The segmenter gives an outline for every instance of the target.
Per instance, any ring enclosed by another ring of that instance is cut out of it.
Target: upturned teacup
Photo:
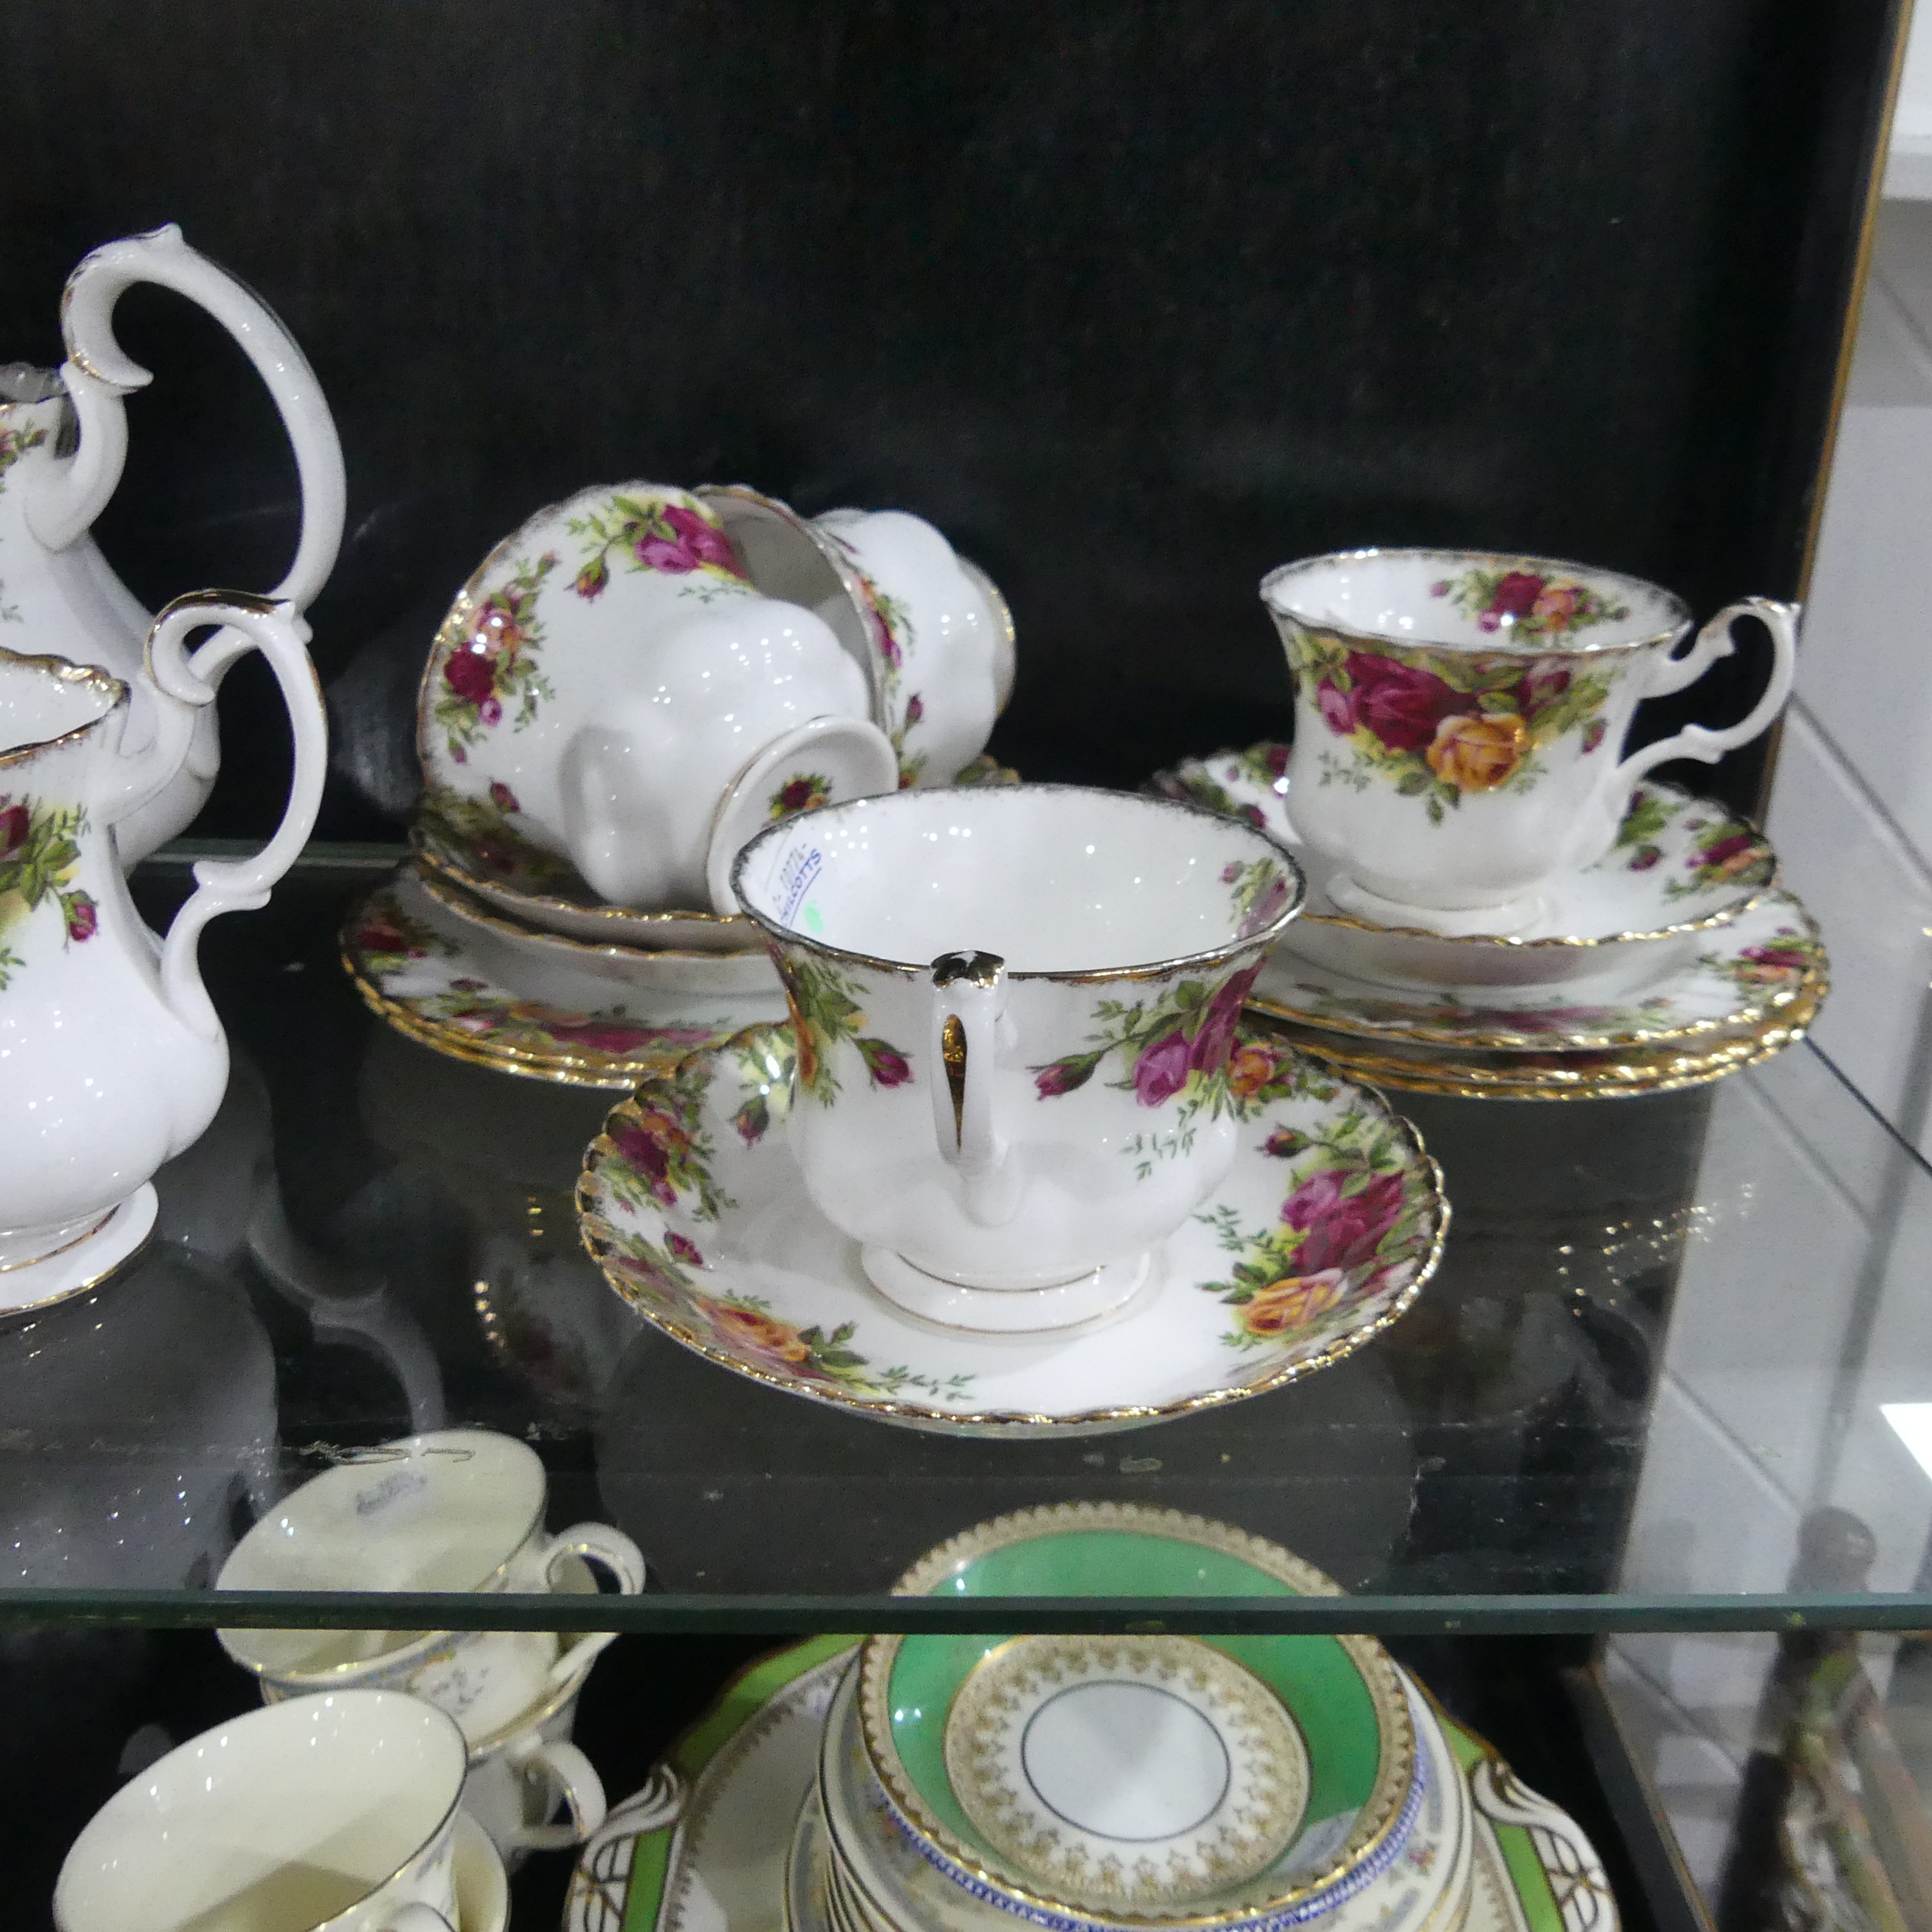
[[[1269,838],[1243,824],[1164,800],[1067,787],[1024,786],[994,791],[910,791],[830,808],[765,832],[740,855],[733,884],[747,913],[761,928],[787,989],[798,1055],[790,1140],[813,1200],[831,1223],[862,1243],[866,1272],[883,1294],[915,1312],[968,1327],[1025,1330],[1085,1320],[1121,1304],[1145,1279],[1150,1250],[1173,1232],[1228,1171],[1236,1145],[1226,1070],[1241,1005],[1267,948],[1300,908],[1303,882],[1293,860]]]
[[[543,1528],[546,1485],[542,1462],[523,1443],[492,1431],[457,1429],[415,1437],[365,1453],[298,1487],[242,1538],[216,1580],[227,1590],[572,1592],[591,1587],[582,1566],[587,1560],[607,1568],[625,1595],[642,1590],[645,1563],[632,1540],[610,1526],[588,1522],[550,1536]],[[564,1648],[555,1631],[335,1631],[230,1628],[216,1633],[230,1655],[258,1678],[268,1702],[348,1686],[405,1691],[446,1710],[473,1742],[489,1736],[574,1682],[611,1636],[601,1633]]]
[[[1292,815],[1299,837],[1340,869],[1328,889],[1339,909],[1379,923],[1455,934],[1519,930],[1540,916],[1539,886],[1603,855],[1634,781],[1668,758],[1713,760],[1767,730],[1789,695],[1794,662],[1797,608],[1760,597],[1743,599],[1717,613],[1679,656],[1692,617],[1681,598],[1639,578],[1551,560],[1449,549],[1368,549],[1291,563],[1264,578],[1260,593],[1283,638],[1296,689]],[[1624,757],[1621,750],[1639,703],[1689,686],[1733,650],[1733,628],[1746,615],[1763,622],[1774,645],[1770,685],[1741,722],[1719,731],[1693,725]]]
[[[298,1699],[253,1713],[189,1740],[131,1780],[90,1821],[67,1855],[56,1886],[53,1914],[60,1932],[174,1932],[186,1926],[219,1932],[302,1932],[326,1923],[331,1932],[455,1932],[457,1920],[454,1846],[466,1758],[461,1733],[446,1715],[405,1695],[359,1690]]]
[[[508,1868],[515,1871],[531,1850],[566,1848],[583,1842],[603,1825],[608,1805],[603,1784],[588,1757],[572,1740],[578,1700],[600,1645],[593,1640],[566,1640],[565,1655],[570,1672],[541,1705],[525,1711],[496,1733],[471,1740],[462,1807],[488,1833]]]
[[[809,805],[896,786],[898,756],[872,717],[867,672],[816,612],[757,590],[713,510],[685,490],[641,481],[590,489],[540,512],[492,553],[454,603],[433,646],[418,698],[418,743],[433,818],[460,837],[523,845],[568,862],[607,902],[634,907],[734,910],[710,895],[736,851],[769,818]]]

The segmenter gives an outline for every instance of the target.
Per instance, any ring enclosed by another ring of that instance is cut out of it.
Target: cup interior
[[[0,754],[41,744],[97,722],[111,711],[124,692],[117,680],[102,673],[49,658],[34,659],[0,649]]]
[[[906,791],[822,810],[771,828],[747,847],[736,870],[736,891],[747,910],[768,931],[917,970],[947,951],[977,949],[1000,956],[1011,972],[1077,974],[1154,964],[1213,953],[1279,928],[1298,905],[1301,883],[1293,861],[1267,837],[1243,825],[1160,799],[1068,787],[1023,786],[988,790]]]
[[[1272,612],[1312,628],[1337,628],[1376,639],[1469,650],[1591,651],[1638,643],[1678,631],[1690,621],[1682,600],[1658,587],[1622,573],[1553,560],[1484,553],[1429,549],[1366,551],[1316,558],[1284,566],[1263,580],[1262,596]]]
[[[484,1585],[540,1525],[546,1486],[541,1461],[525,1444],[489,1431],[452,1430],[408,1439],[318,1476],[296,1489],[243,1537],[219,1575],[217,1588],[230,1590],[470,1591]],[[260,1670],[312,1669],[375,1656],[392,1645],[370,1641],[374,1633],[233,1630],[223,1631],[223,1643],[242,1662]]]
[[[442,1713],[403,1694],[352,1690],[272,1705],[190,1740],[131,1781],[96,1815],[70,1850],[56,1889],[55,1919],[65,1932],[301,1932],[352,1907],[401,1869],[435,1838],[457,1801],[467,1760],[461,1730]]]

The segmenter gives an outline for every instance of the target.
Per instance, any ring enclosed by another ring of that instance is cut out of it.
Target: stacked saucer
[[[1511,934],[1448,934],[1375,920],[1337,905],[1329,890],[1335,866],[1311,851],[1291,823],[1287,747],[1267,743],[1182,763],[1152,781],[1155,791],[1237,817],[1269,832],[1296,855],[1309,875],[1309,904],[1264,968],[1250,1003],[1283,1023],[1287,1036],[1359,1077],[1408,1091],[1539,1099],[1644,1094],[1699,1084],[1764,1060],[1802,1038],[1828,989],[1828,965],[1817,927],[1795,895],[1777,888],[1776,856],[1760,832],[1724,807],[1649,778],[1633,787],[1605,855],[1554,883],[1539,917]]]
[[[1013,675],[1012,621],[995,588],[927,524],[900,512],[838,512],[809,523],[774,501],[736,488],[692,492],[638,481],[585,491],[536,515],[493,550],[454,602],[431,649],[418,702],[418,748],[426,779],[407,866],[354,912],[343,934],[344,962],[367,1005],[406,1035],[440,1051],[505,1070],[584,1084],[628,1087],[691,1049],[784,1011],[777,976],[729,889],[730,862],[760,826],[820,805],[910,784],[1013,781],[981,751]]]

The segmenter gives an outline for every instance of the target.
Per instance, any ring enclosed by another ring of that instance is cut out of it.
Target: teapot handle
[[[171,223],[148,233],[111,242],[93,251],[73,270],[63,298],[63,330],[68,355],[60,372],[77,411],[80,437],[73,457],[42,473],[48,478],[26,505],[27,524],[36,539],[51,549],[64,549],[90,529],[117,485],[124,461],[128,431],[122,398],[151,381],[151,373],[125,356],[112,332],[112,312],[121,294],[135,283],[151,282],[188,297],[217,320],[238,342],[271,393],[294,450],[302,496],[302,522],[295,558],[270,597],[301,612],[326,581],[340,546],[345,504],[345,481],[338,437],[317,379],[299,347],[272,311],[244,286],[186,243],[178,226]],[[249,639],[232,638],[208,670],[216,672],[250,648]]]
[[[317,817],[326,772],[327,723],[320,687],[305,647],[308,628],[290,602],[276,603],[246,594],[204,591],[177,597],[158,615],[148,634],[145,665],[165,719],[185,719],[215,699],[215,687],[199,659],[191,663],[185,644],[189,634],[214,624],[229,627],[260,651],[274,670],[289,714],[294,745],[294,769],[288,801],[278,828],[266,845],[245,861],[201,860],[193,867],[197,888],[177,912],[162,944],[159,970],[162,998],[183,1024],[206,1037],[219,1037],[220,1026],[199,975],[197,954],[200,932],[212,919],[228,911],[257,910],[267,903],[270,889],[289,869],[306,842]]]

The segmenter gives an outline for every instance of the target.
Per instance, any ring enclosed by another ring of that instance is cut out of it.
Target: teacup
[[[1297,689],[1292,772],[1294,825],[1306,843],[1340,867],[1328,891],[1339,909],[1376,923],[1454,934],[1519,932],[1542,916],[1539,888],[1607,851],[1631,785],[1661,761],[1683,757],[1711,762],[1769,728],[1788,696],[1794,666],[1797,607],[1754,597],[1726,606],[1679,656],[1692,615],[1675,595],[1634,577],[1547,560],[1461,551],[1372,549],[1289,563],[1264,578],[1260,593],[1282,636]],[[1620,753],[1638,703],[1686,688],[1733,650],[1733,627],[1746,615],[1764,623],[1774,645],[1770,685],[1741,722],[1719,731],[1693,725],[1624,758]]]
[[[642,1590],[645,1563],[631,1539],[607,1525],[584,1522],[551,1536],[543,1530],[546,1481],[540,1459],[516,1439],[481,1430],[452,1430],[413,1437],[368,1452],[301,1485],[244,1536],[218,1576],[216,1588],[233,1590],[547,1592],[589,1588],[583,1560],[607,1566],[625,1595]],[[447,1711],[472,1741],[489,1737],[580,1678],[610,1635],[601,1634],[563,1648],[554,1631],[343,1631],[233,1628],[217,1631],[230,1657],[256,1675],[269,1702],[347,1685],[406,1691]]]
[[[565,1655],[573,1664],[570,1675],[540,1706],[522,1713],[502,1730],[471,1743],[462,1808],[485,1829],[509,1868],[514,1871],[531,1850],[566,1848],[580,1843],[602,1826],[608,1805],[601,1781],[585,1753],[572,1740],[577,1701],[600,1644],[576,1644]],[[560,1805],[567,1814],[565,1821],[553,1821]]]
[[[1303,881],[1282,848],[1246,825],[1164,800],[1055,785],[990,791],[910,791],[830,808],[766,832],[737,861],[735,890],[773,951],[792,1009],[798,1066],[788,1132],[807,1188],[826,1218],[859,1241],[873,1285],[912,1311],[962,1326],[1026,1331],[1087,1319],[1121,1304],[1146,1277],[1150,1250],[1179,1226],[1232,1164],[1236,1130],[1226,1070],[1240,1005],[1268,947],[1300,907]]]
[[[436,818],[471,839],[505,835],[569,862],[608,902],[632,906],[699,908],[711,903],[707,881],[764,822],[790,810],[896,786],[897,753],[870,716],[867,673],[818,614],[756,590],[713,511],[686,492],[641,481],[589,490],[541,512],[492,553],[451,608],[430,653],[418,702],[418,746]]]
[[[448,1717],[418,1700],[393,1693],[357,1690],[298,1699],[249,1714],[187,1742],[133,1779],[97,1813],[69,1852],[56,1883],[53,1913],[60,1932],[306,1932],[326,1922],[330,1932],[454,1932],[457,1920],[454,1845],[466,1757],[461,1733]]]

